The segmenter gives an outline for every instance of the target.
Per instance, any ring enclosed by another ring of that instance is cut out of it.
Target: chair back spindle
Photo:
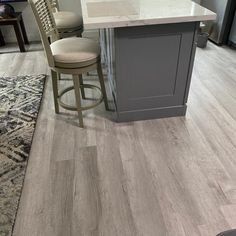
[[[58,31],[56,27],[55,19],[54,19],[50,2],[47,0],[28,0],[29,2],[35,17],[39,30],[41,38],[45,51],[47,57],[48,63],[50,67],[54,67],[54,61],[52,53],[50,46],[49,40],[49,38],[51,42],[53,42],[59,39],[59,35]]]
[[[59,5],[58,0],[49,0],[49,1],[51,5],[51,9],[52,7],[53,12],[55,12],[59,11]]]

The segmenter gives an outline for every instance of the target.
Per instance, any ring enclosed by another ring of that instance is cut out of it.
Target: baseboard
[[[118,112],[116,114],[116,118],[115,118],[117,122],[125,122],[142,120],[155,119],[170,117],[172,117],[185,116],[187,108],[187,105],[183,105],[181,106],[167,107],[151,109],[139,110],[130,111]]]

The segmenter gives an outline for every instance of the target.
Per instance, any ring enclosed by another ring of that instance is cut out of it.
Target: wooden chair
[[[108,109],[107,95],[105,89],[100,58],[100,47],[94,40],[89,39],[74,37],[59,39],[59,35],[53,15],[51,6],[48,0],[29,0],[32,9],[38,25],[42,41],[47,58],[48,63],[51,69],[55,109],[55,113],[59,113],[59,105],[66,109],[78,112],[79,117],[80,127],[83,127],[83,120],[82,111],[93,108],[98,105],[104,100],[106,109]],[[81,93],[84,93],[84,88],[94,89],[100,92],[100,97],[93,105],[81,107]],[[97,86],[88,84],[83,84],[82,78],[82,74],[96,69],[98,73],[101,89]],[[61,74],[72,74],[73,78],[73,86],[67,88],[59,92],[58,89],[58,75]],[[76,101],[76,106],[67,105],[61,100],[62,96],[70,90],[74,90]],[[50,37],[51,44],[50,45],[48,38]]]
[[[51,7],[53,11],[54,18],[55,20],[56,26],[59,32],[61,38],[73,36],[81,36],[83,31],[83,21],[82,16],[73,12],[67,11],[60,11],[59,6],[58,0],[49,0]]]
[[[24,23],[21,12],[17,12],[14,17],[10,18],[0,18],[0,26],[3,25],[10,25],[14,27],[14,29],[18,44],[21,52],[25,52],[25,45],[23,44],[29,44],[29,43],[25,28]],[[5,45],[5,41],[1,32],[0,30],[0,46],[1,46]]]

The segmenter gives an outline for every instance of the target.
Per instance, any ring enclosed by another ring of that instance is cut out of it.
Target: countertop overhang
[[[217,15],[213,12],[195,3],[190,0],[81,0],[82,13],[83,17],[84,28],[87,29],[112,28],[132,26],[137,26],[159,24],[179,23],[186,22],[202,21],[215,20]]]

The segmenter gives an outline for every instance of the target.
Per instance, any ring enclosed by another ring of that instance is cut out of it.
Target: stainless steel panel
[[[223,30],[223,26],[226,12],[228,2],[230,2],[227,0],[202,0],[202,5],[207,8],[217,13],[217,19],[215,23],[213,25],[212,29],[210,29],[210,39],[211,39],[217,43],[221,43]]]
[[[236,1],[234,0],[202,0],[201,5],[217,13],[217,20],[213,23],[207,23],[209,30],[210,35],[210,39],[217,43],[218,44],[226,44],[228,39],[229,34],[232,21],[234,15],[234,11],[236,6]]]

